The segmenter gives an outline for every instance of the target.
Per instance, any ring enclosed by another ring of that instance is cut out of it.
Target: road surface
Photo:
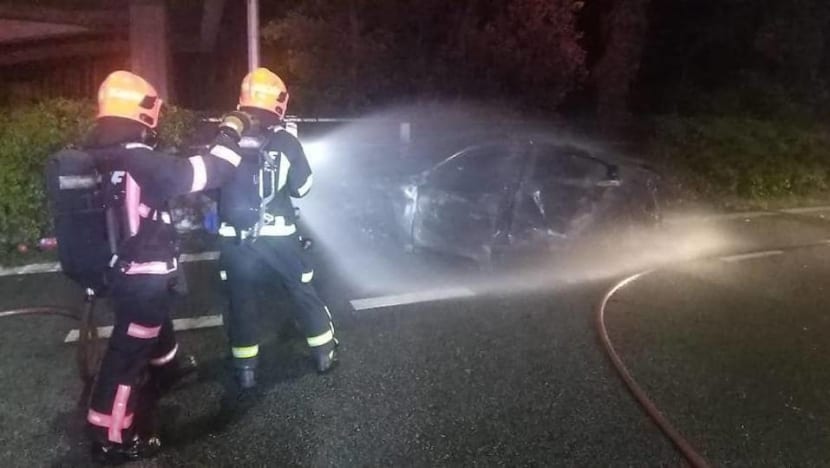
[[[768,256],[682,263],[642,279],[622,291],[609,306],[609,329],[633,371],[677,425],[715,465],[775,464],[816,465],[830,456],[825,446],[830,374],[824,371],[829,303],[823,288],[830,248],[819,247],[791,252],[785,248],[830,239],[830,225],[815,213],[680,222],[685,232],[705,232],[684,244],[675,238],[676,258],[650,243],[602,261],[572,261],[549,276],[535,273],[480,274],[468,265],[420,259],[397,267],[418,277],[415,288],[371,288],[371,281],[355,284],[334,261],[322,262],[315,277],[335,316],[343,360],[334,373],[321,377],[311,372],[302,338],[295,332],[279,288],[261,297],[271,313],[264,315],[261,381],[258,393],[239,399],[229,377],[226,344],[221,327],[180,332],[182,347],[201,361],[199,379],[167,397],[162,404],[167,449],[156,459],[138,466],[455,466],[459,465],[550,466],[678,466],[681,458],[628,394],[597,343],[593,308],[606,290],[628,272],[697,254],[714,256],[767,248],[782,251]],[[74,370],[74,344],[63,342],[77,322],[59,317],[0,318],[0,466],[83,466],[87,463],[82,410],[76,403],[81,389]],[[78,303],[80,291],[57,273],[0,277],[0,307]],[[220,315],[226,306],[214,261],[186,264],[192,294],[176,308],[177,319]],[[709,250],[691,248],[705,239],[712,243]],[[318,252],[328,260],[333,255],[322,245]],[[101,326],[111,320],[102,312]]]

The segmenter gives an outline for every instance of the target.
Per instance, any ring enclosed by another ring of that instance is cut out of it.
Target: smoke
[[[483,291],[506,293],[546,289],[619,276],[686,260],[708,256],[734,248],[738,244],[713,224],[654,227],[620,225],[607,232],[569,242],[560,250],[497,262],[486,272],[473,262],[427,252],[405,253],[402,231],[396,224],[390,202],[406,177],[426,169],[471,142],[520,128],[565,143],[575,144],[596,154],[606,152],[606,148],[551,129],[550,124],[512,121],[508,126],[499,110],[467,106],[442,107],[437,105],[395,109],[351,122],[301,127],[300,136],[314,172],[315,184],[310,195],[297,203],[305,232],[314,240],[319,256],[350,284],[356,294],[377,295],[460,286]],[[400,141],[411,133],[413,144]]]

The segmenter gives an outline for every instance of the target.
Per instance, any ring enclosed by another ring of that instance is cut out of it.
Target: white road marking
[[[818,206],[814,207],[799,207],[768,211],[754,211],[720,214],[692,216],[666,216],[665,223],[672,225],[722,220],[748,219],[772,216],[782,213],[793,214],[802,214],[826,211],[830,212],[830,206]],[[39,263],[15,267],[0,267],[0,277],[31,274],[49,273],[60,272],[61,268],[58,262],[52,263]],[[186,263],[218,260],[219,252],[212,251],[195,254],[183,254],[180,258],[180,263]]]
[[[0,277],[9,276],[49,273],[60,272],[61,268],[59,263],[55,262],[53,263],[40,263],[27,265],[19,267],[7,267],[9,268],[0,267]],[[219,259],[219,252],[215,252],[211,251],[197,254],[183,254],[180,258],[180,263],[191,263],[205,261],[213,261]]]
[[[686,224],[698,222],[705,222],[725,220],[748,219],[780,215],[781,213],[792,214],[806,214],[826,211],[830,213],[830,206],[818,206],[814,207],[802,207],[788,208],[777,210],[772,210],[752,211],[732,213],[706,215],[678,216],[666,216],[665,223],[672,225]]]
[[[18,315],[18,311],[16,310],[10,310],[12,311],[7,311],[0,313],[0,318],[5,318],[3,317]]]
[[[820,206],[816,207],[791,208],[779,210],[781,212],[792,214],[803,214],[819,212],[826,211],[830,211],[830,206]]]
[[[670,225],[679,225],[700,222],[706,222],[722,220],[751,219],[778,215],[782,213],[793,214],[803,214],[826,211],[830,212],[830,206],[818,206],[816,207],[800,207],[769,211],[753,211],[710,215],[688,216],[667,216],[664,222]],[[0,277],[20,275],[61,272],[60,263],[54,263],[39,263],[16,267],[0,267]],[[217,260],[220,254],[214,251],[195,254],[183,254],[180,258],[180,263],[186,263]]]
[[[32,274],[57,272],[61,271],[60,264],[58,263],[41,263],[39,264],[32,264],[19,267],[0,267],[0,276],[10,276]]]
[[[223,325],[223,320],[221,315],[210,315],[191,318],[175,319],[173,322],[174,330],[178,331],[202,329],[207,328],[219,327]],[[113,326],[105,326],[103,327],[98,327],[98,334],[99,338],[108,338],[112,335]],[[79,329],[73,329],[66,336],[64,342],[66,343],[77,342],[79,338]]]
[[[403,305],[468,297],[473,297],[476,295],[472,290],[461,287],[459,288],[453,288],[430,290],[403,294],[361,299],[351,301],[351,304],[355,311],[365,310]]]
[[[780,214],[773,211],[753,211],[749,212],[745,212],[722,214],[709,215],[668,217],[664,220],[665,223],[671,225],[678,225],[702,222],[706,222],[726,220],[746,219],[750,219],[762,217],[774,216]]]
[[[218,260],[219,256],[219,252],[211,251],[195,254],[182,254],[180,257],[180,261],[183,263],[187,263]]]
[[[771,251],[753,252],[755,253],[744,254],[722,257],[719,258],[721,261],[729,263],[735,263],[747,260],[763,258],[780,255],[784,253],[784,251],[778,250],[769,250]]]

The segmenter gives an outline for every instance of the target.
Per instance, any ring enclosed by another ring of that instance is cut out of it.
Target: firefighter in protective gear
[[[125,71],[115,71],[104,80],[98,94],[98,116],[83,149],[93,157],[102,176],[119,239],[116,252],[112,259],[109,291],[115,310],[115,323],[91,396],[87,419],[92,441],[93,456],[103,462],[117,463],[148,456],[161,446],[151,424],[156,400],[160,393],[187,370],[180,359],[170,314],[173,297],[172,289],[178,267],[176,235],[166,201],[173,196],[219,186],[234,173],[241,160],[238,144],[241,134],[251,123],[242,112],[227,116],[209,150],[204,154],[185,159],[171,156],[154,150],[155,130],[158,124],[162,101],[152,86],[139,76]]]
[[[335,362],[336,341],[330,313],[312,285],[313,269],[305,256],[295,224],[296,216],[291,199],[305,196],[312,186],[312,173],[300,142],[286,128],[284,118],[289,97],[285,84],[276,74],[264,68],[259,68],[247,75],[242,83],[239,110],[253,116],[260,125],[244,135],[241,144],[243,159],[239,169],[220,192],[219,206],[221,246],[220,273],[229,290],[230,306],[226,324],[237,381],[242,389],[254,387],[259,347],[256,296],[256,286],[267,286],[277,279],[284,285],[295,305],[296,317],[307,339],[317,371],[324,374]]]

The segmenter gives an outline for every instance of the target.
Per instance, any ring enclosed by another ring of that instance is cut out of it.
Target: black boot
[[[91,449],[93,461],[100,464],[111,465],[118,465],[133,461],[150,458],[156,455],[161,450],[161,443],[158,437],[154,436],[145,438],[135,435],[130,439],[124,443],[104,442],[93,442]]]
[[[158,391],[162,394],[166,393],[175,388],[184,384],[188,377],[196,375],[198,368],[198,364],[195,357],[191,355],[186,355],[179,358],[178,357],[168,363],[157,367],[151,366],[150,371],[151,383],[157,387]]]
[[[254,388],[256,385],[256,376],[257,358],[249,358],[243,359],[235,358],[234,363],[235,375],[237,383],[242,390],[246,390]]]
[[[339,341],[337,339],[333,339],[332,341],[324,345],[318,347],[312,348],[312,356],[316,369],[319,374],[324,374],[332,370],[337,363],[338,354],[337,349],[339,345]]]
[[[137,435],[140,440],[153,441],[152,445],[157,445],[160,449],[159,435],[161,428],[160,416],[157,405],[161,397],[161,393],[156,385],[148,385],[143,388],[139,395],[136,405],[134,416],[133,432]]]

